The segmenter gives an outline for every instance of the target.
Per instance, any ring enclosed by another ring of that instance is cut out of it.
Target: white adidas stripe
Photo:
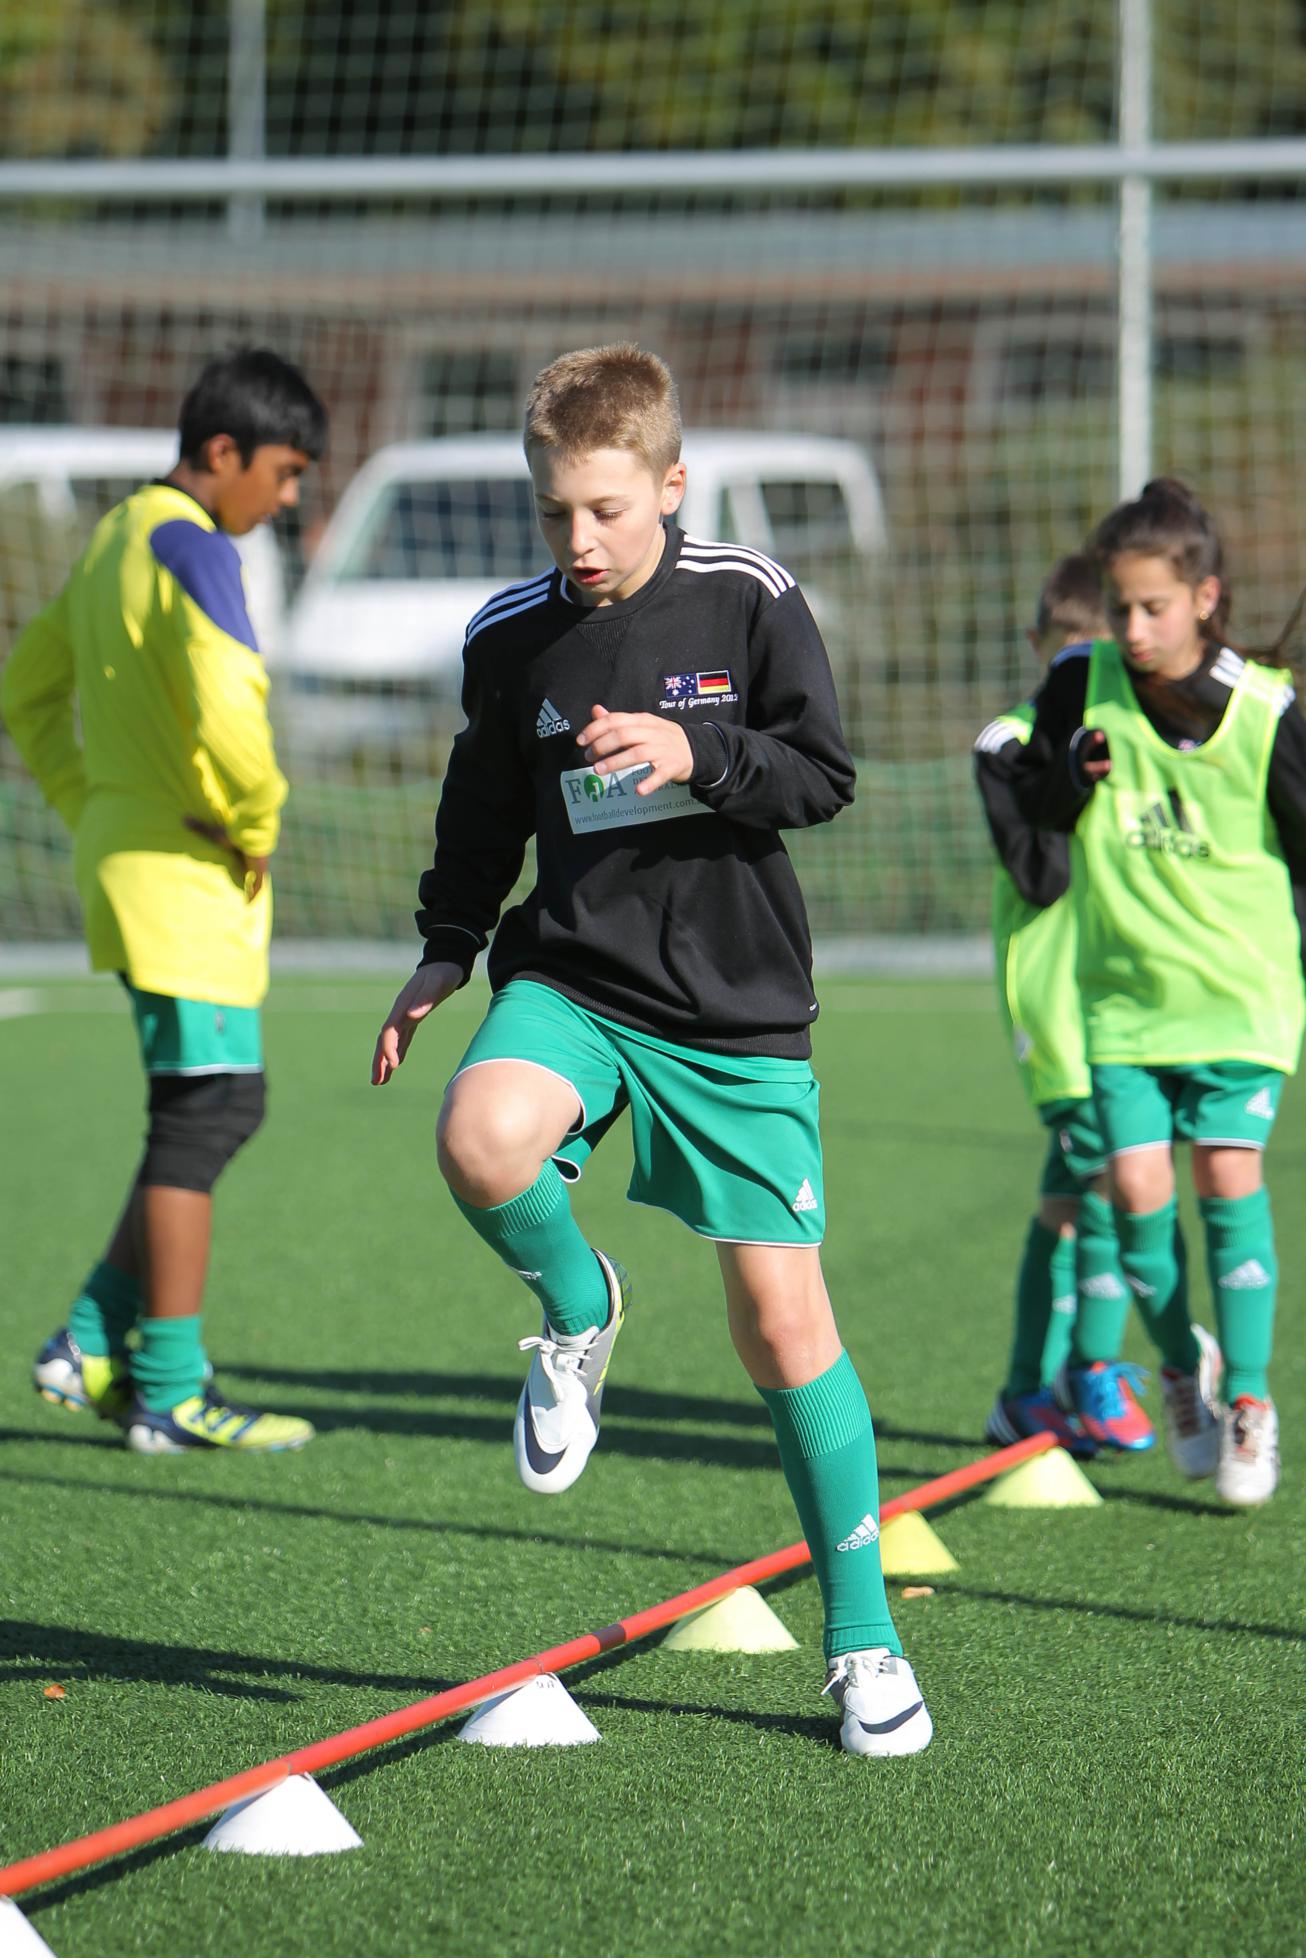
[[[782,597],[785,588],[777,585],[760,567],[741,560],[702,562],[687,561],[683,553],[675,569],[694,573],[733,572],[751,577],[761,584],[773,598]]]
[[[469,642],[488,626],[544,603],[548,600],[553,573],[545,573],[542,577],[505,588],[486,603],[468,624],[465,644]]]
[[[728,558],[745,561],[757,566],[779,582],[783,590],[791,588],[795,582],[791,574],[779,563],[755,548],[737,544],[690,538],[685,538],[680,558],[691,557],[697,560]]]
[[[977,738],[974,744],[974,751],[982,753],[998,753],[1013,741],[1021,741],[1021,733],[1013,723],[998,719],[989,723]]]
[[[779,593],[794,587],[795,580],[783,566],[760,551],[744,545],[687,537],[682,545],[679,563],[684,564],[691,559],[702,565],[714,560],[733,560],[737,569],[746,564],[755,567],[777,583]]]

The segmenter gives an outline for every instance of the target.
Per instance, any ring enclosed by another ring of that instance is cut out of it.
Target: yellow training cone
[[[1028,1460],[997,1480],[983,1498],[986,1503],[1000,1507],[1027,1508],[1100,1507],[1103,1499],[1065,1449],[1058,1447]]]
[[[745,1586],[675,1622],[662,1645],[669,1650],[751,1653],[795,1649],[798,1643],[757,1590],[750,1586]]]
[[[895,1516],[882,1526],[879,1539],[882,1569],[886,1577],[911,1577],[946,1573],[959,1569],[956,1561],[931,1526],[919,1512],[908,1511]]]

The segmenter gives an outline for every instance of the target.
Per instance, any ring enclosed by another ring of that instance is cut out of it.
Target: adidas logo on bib
[[[1238,1290],[1264,1288],[1270,1284],[1270,1277],[1264,1266],[1256,1258],[1249,1258],[1232,1271],[1219,1279],[1218,1284],[1221,1289]]]
[[[880,1532],[873,1515],[867,1514],[851,1533],[837,1545],[837,1552],[854,1551],[872,1545],[878,1540]]]
[[[1245,1113],[1269,1121],[1275,1118],[1275,1108],[1273,1098],[1269,1089],[1263,1087],[1249,1099],[1245,1105]]]
[[[542,739],[571,731],[571,725],[568,719],[562,716],[557,708],[546,697],[540,709],[535,726],[536,735]]]
[[[813,1211],[819,1208],[819,1204],[808,1179],[804,1179],[791,1206],[792,1210],[797,1213]]]

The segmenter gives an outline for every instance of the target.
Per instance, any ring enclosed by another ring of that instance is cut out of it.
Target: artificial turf
[[[25,1856],[625,1615],[798,1536],[763,1412],[726,1339],[712,1250],[666,1216],[625,1203],[626,1129],[618,1127],[586,1174],[577,1207],[589,1234],[631,1266],[636,1303],[613,1366],[600,1448],[579,1485],[559,1499],[530,1496],[513,1473],[509,1426],[536,1307],[462,1225],[433,1173],[433,1109],[481,1001],[463,993],[422,1030],[401,1077],[381,1094],[366,1085],[372,1037],[393,990],[384,978],[277,981],[267,1012],[270,1121],[222,1184],[207,1330],[221,1381],[234,1394],[315,1420],[320,1438],[300,1456],[134,1458],[103,1425],[47,1407],[30,1392],[29,1362],[99,1249],[137,1156],[141,1091],[129,1022],[110,982],[6,982],[0,1016],[0,1092],[9,1133],[0,1327],[0,1863]],[[1289,1091],[1270,1160],[1284,1279],[1274,1384],[1285,1434],[1285,1487],[1264,1512],[1232,1514],[1154,1454],[1092,1471],[1101,1509],[1013,1512],[968,1499],[934,1519],[960,1569],[894,1609],[937,1725],[924,1756],[881,1764],[842,1757],[821,1683],[819,1596],[808,1574],[767,1588],[799,1651],[754,1657],[668,1653],[653,1640],[577,1669],[567,1682],[604,1737],[592,1748],[502,1752],[458,1745],[455,1721],[321,1777],[365,1847],[321,1860],[212,1856],[192,1832],[22,1899],[30,1920],[57,1954],[398,1953],[1076,1953],[1105,1943],[1137,1954],[1301,1951],[1306,1900],[1301,1858],[1306,1376],[1297,1308],[1306,1214],[1292,1199],[1306,1165],[1306,1096]],[[980,983],[830,983],[818,1035],[830,1216],[826,1272],[876,1413],[885,1496],[974,1458],[1005,1352],[1010,1284],[1042,1152]]]

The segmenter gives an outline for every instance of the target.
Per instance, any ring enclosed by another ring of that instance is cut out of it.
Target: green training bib
[[[994,878],[991,919],[999,1003],[1026,1091],[1033,1106],[1090,1096],[1091,1088],[1082,1012],[1076,976],[1078,926],[1070,893],[1042,909],[1025,900],[1007,870],[999,865]],[[1027,746],[1034,721],[1034,706],[1027,701],[996,721],[1008,736]]]
[[[1291,682],[1286,672],[1243,661],[1223,718],[1208,741],[1190,749],[1172,749],[1152,727],[1139,705],[1117,643],[1095,641],[1090,661],[1085,722],[1108,736],[1112,767],[1080,817],[1072,848],[1072,889],[1079,921],[1079,978],[1093,1064],[1177,1065],[1216,1060],[1243,1060],[1294,1073],[1301,1047],[1304,1003],[1299,938],[1287,868],[1265,802],[1270,753]]]

